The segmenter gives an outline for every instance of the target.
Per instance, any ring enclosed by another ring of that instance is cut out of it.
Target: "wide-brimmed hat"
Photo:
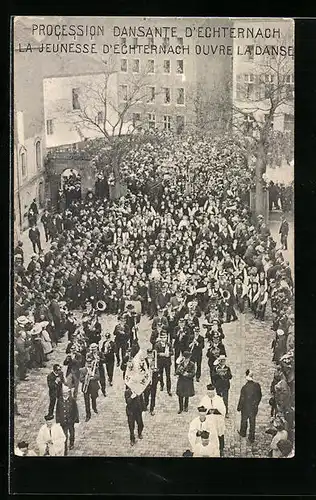
[[[20,326],[24,326],[28,323],[30,322],[29,318],[28,318],[25,316],[21,316],[17,318],[17,322]]]

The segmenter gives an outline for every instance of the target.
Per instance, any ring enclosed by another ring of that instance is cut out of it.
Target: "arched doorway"
[[[72,169],[68,168],[62,172],[61,177],[61,187],[59,195],[59,204],[63,202],[66,208],[70,207],[73,202],[81,200],[81,175],[76,169]]]

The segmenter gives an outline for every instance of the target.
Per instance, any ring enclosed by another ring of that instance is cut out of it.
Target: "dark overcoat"
[[[176,394],[181,397],[191,397],[195,395],[193,379],[195,375],[195,364],[192,362],[190,360],[185,370],[182,374],[179,374],[177,383]]]

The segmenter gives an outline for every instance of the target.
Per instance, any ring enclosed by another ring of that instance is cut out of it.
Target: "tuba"
[[[104,312],[106,309],[106,303],[104,301],[100,300],[99,300],[96,305],[96,310],[102,312]]]
[[[228,305],[228,302],[230,298],[230,292],[228,290],[224,290],[222,293],[222,297],[224,301],[225,304]]]

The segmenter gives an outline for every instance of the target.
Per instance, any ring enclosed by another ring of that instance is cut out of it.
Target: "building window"
[[[41,144],[40,140],[37,140],[35,146],[36,165],[37,169],[40,169],[42,165],[41,150]]]
[[[132,72],[135,73],[139,73],[140,69],[140,63],[139,59],[134,59],[133,61],[132,68]]]
[[[274,90],[274,75],[272,74],[266,74],[265,77],[265,92],[264,96],[266,100],[267,99],[270,98]]]
[[[292,75],[286,75],[285,78],[286,97],[288,99],[293,99],[294,95],[294,76]]]
[[[284,117],[284,131],[287,131],[293,133],[294,131],[294,116],[291,114],[285,114]]]
[[[73,110],[80,110],[79,95],[79,89],[77,88],[73,88],[72,91],[72,106]]]
[[[255,82],[254,75],[252,74],[246,74],[244,75],[245,89],[245,97],[248,99],[252,99],[254,95],[255,86],[254,83]]]
[[[99,111],[97,114],[97,120],[96,120],[98,125],[104,124],[103,123],[104,119],[104,115],[103,111]]]
[[[149,87],[149,92],[148,103],[154,103],[155,101],[155,87]]]
[[[128,64],[127,59],[121,59],[121,72],[127,72],[128,70]]]
[[[177,44],[183,46],[183,37],[177,37]]]
[[[127,44],[127,40],[126,37],[121,37],[121,46],[123,46]]]
[[[163,45],[164,47],[168,47],[170,42],[170,41],[169,37],[165,37],[163,40]]]
[[[177,91],[177,96],[176,103],[179,105],[184,105],[184,89],[182,88],[178,88]]]
[[[54,120],[50,119],[46,121],[46,125],[47,135],[52,135],[53,133],[53,121]]]
[[[149,46],[153,46],[154,44],[154,37],[148,37],[148,44]]]
[[[184,116],[180,115],[182,116],[176,116],[176,128],[177,134],[181,134],[183,132],[184,128],[184,122],[185,124]]]
[[[254,45],[248,45],[246,46],[247,52],[247,54],[246,54],[248,61],[250,61],[254,60]]]
[[[170,88],[165,88],[163,89],[164,93],[164,103],[166,104],[170,104],[171,97]]]
[[[154,129],[156,126],[156,118],[155,114],[151,113],[148,113],[148,125],[150,129]]]
[[[127,98],[128,89],[127,85],[120,85],[120,89],[121,99],[123,101],[127,101],[128,97]]]
[[[141,118],[141,117],[140,113],[133,113],[133,117],[132,119],[133,123],[133,127],[136,127],[139,122],[140,122]]]
[[[165,73],[170,73],[171,66],[170,61],[171,60],[164,60],[163,67],[164,74]]]
[[[24,149],[23,148],[20,152],[20,162],[22,175],[24,178],[27,174],[27,165],[26,150]]]
[[[155,65],[154,60],[148,60],[148,73],[154,73],[155,71]]]
[[[183,60],[177,60],[177,65],[176,70],[177,74],[183,74],[184,72],[184,64]]]
[[[167,115],[166,116],[165,114],[163,123],[164,125],[164,130],[171,130],[171,116]]]

